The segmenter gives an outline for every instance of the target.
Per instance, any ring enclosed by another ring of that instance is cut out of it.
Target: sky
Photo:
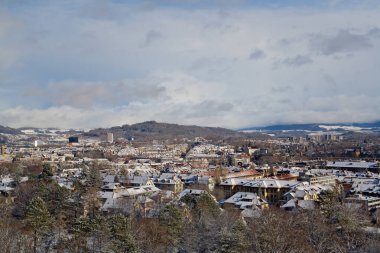
[[[152,0],[0,0],[0,125],[15,127],[38,127],[81,128],[109,127],[152,120],[179,124],[238,128],[293,123],[309,123],[366,122],[380,120],[380,1],[373,0]]]

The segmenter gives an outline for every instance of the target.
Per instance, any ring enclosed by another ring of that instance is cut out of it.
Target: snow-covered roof
[[[285,180],[267,179],[257,179],[253,180],[241,179],[236,178],[238,179],[229,179],[225,180],[220,184],[223,185],[242,185],[248,187],[252,187],[259,188],[257,187],[264,188],[291,188],[303,183],[296,181]]]
[[[245,209],[254,207],[255,206],[259,206],[267,204],[267,202],[259,197],[256,193],[244,192],[238,192],[223,202],[233,204],[241,209]]]
[[[202,194],[203,193],[208,193],[204,190],[196,189],[186,189],[180,193],[179,194],[178,196],[179,198],[180,199],[185,196],[189,194],[198,196]]]
[[[374,168],[378,166],[378,164],[374,162],[368,162],[362,161],[358,162],[346,161],[338,161],[334,162],[327,162],[326,167],[331,168],[356,168],[365,169]]]

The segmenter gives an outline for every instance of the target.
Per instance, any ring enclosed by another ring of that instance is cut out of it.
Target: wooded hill
[[[183,138],[206,137],[242,137],[247,136],[243,133],[224,128],[214,127],[202,127],[193,125],[189,126],[174,124],[164,123],[160,123],[153,121],[146,121],[148,122],[139,123],[131,125],[125,125],[117,127],[95,129],[88,132],[84,135],[91,136],[101,136],[107,133],[113,133],[115,138],[155,138],[159,139],[168,138]]]
[[[22,132],[20,130],[8,127],[7,127],[0,125],[0,133],[7,134],[22,134]]]

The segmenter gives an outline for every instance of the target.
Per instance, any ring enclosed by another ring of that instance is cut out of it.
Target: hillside
[[[375,129],[380,128],[380,121],[375,122],[363,123],[350,123],[352,124],[345,123],[323,123],[301,124],[287,124],[273,125],[261,127],[251,127],[240,129],[240,131],[250,131],[254,130],[271,131],[319,131],[333,130],[340,131],[348,130],[348,131],[360,128]]]
[[[0,125],[0,133],[5,134],[22,134],[22,132],[20,130],[8,127],[7,127]]]
[[[287,125],[274,125],[262,127],[254,127],[242,129],[240,130],[254,130],[273,131],[283,131],[281,130],[288,131],[302,130],[311,131],[319,131],[324,130],[318,126],[320,125],[318,124],[291,124]]]
[[[244,134],[231,130],[223,128],[215,127],[186,126],[182,125],[165,123],[160,123],[153,121],[146,121],[148,122],[139,123],[131,125],[124,125],[120,127],[114,127],[106,129],[98,129],[92,130],[84,135],[91,136],[101,136],[107,133],[112,132],[115,138],[128,138],[132,137],[137,138],[155,138],[159,139],[168,138],[182,138],[205,137],[237,137],[244,136]]]

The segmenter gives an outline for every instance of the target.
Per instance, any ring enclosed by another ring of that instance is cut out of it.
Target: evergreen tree
[[[249,246],[248,228],[247,227],[242,218],[235,223],[232,229],[232,235],[233,233],[232,240],[232,244],[237,252],[246,252]]]
[[[228,229],[224,227],[219,233],[218,248],[217,252],[226,253],[235,252],[233,253],[237,252],[236,249],[234,249],[232,234],[226,230]]]
[[[172,204],[168,204],[160,213],[159,219],[160,225],[162,225],[166,230],[167,238],[170,244],[175,247],[176,246],[180,243],[182,234],[183,232],[184,223],[183,218],[180,211]]]
[[[202,193],[199,198],[196,205],[198,210],[203,217],[208,218],[210,217],[215,218],[220,215],[220,208],[217,202],[207,193]]]
[[[219,216],[226,218],[238,219],[235,223],[230,225],[228,221],[223,224],[218,225],[221,227],[215,226],[217,231],[215,241],[215,249],[212,250],[216,252],[227,253],[235,253],[248,252],[249,246],[249,232],[247,226],[242,218],[227,216]]]
[[[48,235],[52,228],[53,222],[53,220],[48,210],[44,201],[39,197],[34,197],[30,203],[27,208],[26,217],[26,221],[28,226],[33,230],[34,236],[34,252],[36,252],[37,248],[38,237]]]
[[[87,177],[87,186],[89,187],[98,189],[101,185],[102,181],[100,173],[97,165],[94,164],[94,165],[90,167]]]
[[[116,216],[111,216],[108,220],[109,227],[110,231],[111,249],[115,252],[130,253],[135,253],[139,251],[137,244],[134,238],[130,232],[130,224],[129,219],[125,217],[120,215],[114,215]]]
[[[49,180],[53,176],[53,172],[51,167],[50,164],[43,164],[43,169],[40,175],[39,176],[40,179]]]

